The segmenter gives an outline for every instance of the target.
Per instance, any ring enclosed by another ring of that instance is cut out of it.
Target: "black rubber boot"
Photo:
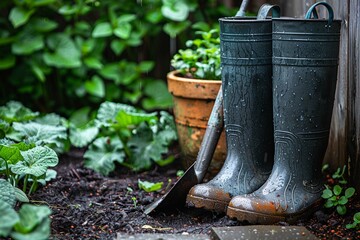
[[[275,149],[274,165],[271,175],[264,185],[253,193],[235,197],[231,201],[227,209],[227,215],[241,221],[245,220],[250,223],[271,224],[281,221],[293,222],[299,218],[309,215],[322,203],[321,196],[323,185],[321,178],[321,170],[322,162],[327,146],[336,84],[340,30],[340,21],[285,19],[273,19],[273,109]]]
[[[272,62],[271,64],[272,51],[271,20],[260,20],[234,17],[236,18],[220,18],[220,35],[222,70],[222,82],[224,101],[224,117],[227,146],[227,157],[221,170],[214,178],[207,183],[199,184],[193,187],[187,196],[187,205],[219,212],[226,212],[226,208],[232,196],[253,192],[263,184],[270,174],[273,163],[272,95],[271,90]]]

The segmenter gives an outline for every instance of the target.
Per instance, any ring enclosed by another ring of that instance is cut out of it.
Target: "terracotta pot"
[[[207,125],[208,120],[210,115],[218,92],[221,85],[221,80],[203,80],[180,77],[178,71],[172,71],[167,76],[168,88],[174,99],[174,112],[176,125],[178,133],[180,146],[182,153],[182,158],[184,167],[189,167],[196,159]],[[226,143],[224,130],[221,135],[208,171],[209,175],[215,175],[220,169],[226,157]]]

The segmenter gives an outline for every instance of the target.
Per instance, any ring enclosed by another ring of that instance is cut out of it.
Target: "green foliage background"
[[[183,48],[187,39],[193,37],[194,29],[206,31],[217,25],[218,17],[234,15],[236,9],[226,9],[223,4],[213,0],[205,1],[183,0],[3,0],[0,3],[0,75],[1,81],[0,106],[11,100],[17,100],[32,108],[44,112],[55,112],[68,115],[74,110],[86,106],[97,108],[101,102],[110,101],[126,103],[148,110],[169,108],[172,104],[171,97],[166,90],[165,77],[170,68],[170,58],[177,48]]]

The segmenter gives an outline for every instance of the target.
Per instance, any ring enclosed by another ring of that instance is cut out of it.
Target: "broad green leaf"
[[[341,196],[339,200],[338,201],[339,204],[343,205],[347,204],[348,200],[345,196]]]
[[[118,103],[110,102],[105,102],[100,105],[97,116],[97,125],[100,126],[111,126],[115,121],[116,117],[120,111],[131,112],[136,112],[136,109],[132,106],[127,105]]]
[[[160,22],[163,18],[163,16],[160,10],[156,9],[155,9],[151,11],[149,11],[147,12],[145,17],[147,18],[145,19],[151,23],[156,24]]]
[[[342,191],[342,187],[338,185],[335,185],[333,189],[334,195],[339,196],[340,195]]]
[[[88,93],[92,95],[97,97],[102,98],[105,96],[105,88],[103,80],[99,77],[97,76],[93,76],[91,80],[85,82],[85,88]]]
[[[31,21],[31,25],[34,29],[35,31],[42,32],[49,32],[57,28],[58,27],[58,23],[47,18],[36,18]]]
[[[164,4],[161,9],[163,16],[171,20],[180,22],[186,20],[189,14],[189,10],[190,10],[187,4],[182,1],[176,0],[178,1],[172,0],[163,0],[163,4]]]
[[[15,101],[10,101],[5,105],[7,106],[1,106],[0,109],[0,119],[2,119],[10,123],[15,122],[20,122],[24,121],[31,120],[38,116],[40,114],[37,112],[33,112],[29,109],[25,107],[20,103]]]
[[[195,29],[206,32],[210,31],[210,27],[208,23],[204,22],[196,22],[196,23],[192,25],[192,29]]]
[[[36,7],[45,6],[56,2],[56,0],[32,0],[31,3],[34,7]]]
[[[355,188],[351,187],[349,189],[348,187],[345,191],[345,197],[348,198],[352,197],[353,196],[355,192]]]
[[[94,126],[90,126],[88,127],[78,128],[74,127],[70,127],[70,140],[72,145],[76,147],[84,147],[86,146],[94,140],[97,135],[98,135],[99,131],[98,127]]]
[[[326,208],[330,208],[334,206],[334,204],[331,200],[327,200],[324,205]]]
[[[34,32],[30,32],[19,36],[19,39],[12,44],[12,53],[19,55],[28,55],[34,52],[43,48],[44,47],[44,43],[43,36],[35,33]]]
[[[89,115],[90,111],[90,107],[84,107],[82,108],[77,110],[73,112],[69,118],[70,123],[74,125],[74,126],[79,128],[82,127],[86,126],[89,123],[90,119]]]
[[[61,7],[58,11],[60,14],[65,15],[70,15],[75,14],[78,10],[77,6],[75,5],[65,5]]]
[[[34,229],[31,232],[27,233],[15,232],[14,230],[11,234],[11,236],[13,239],[20,240],[31,240],[35,239],[40,240],[48,240],[50,236],[51,230],[51,226],[50,228],[51,222],[50,218],[47,217]]]
[[[183,22],[173,22],[167,23],[165,24],[163,29],[165,33],[167,33],[170,37],[174,38],[183,31],[191,25],[191,22],[189,21],[185,21]]]
[[[103,76],[105,78],[113,80],[116,82],[120,82],[121,81],[120,76],[120,68],[118,64],[116,63],[109,63],[111,64],[106,64],[100,71],[101,76]]]
[[[353,218],[356,223],[360,223],[360,212],[356,212],[358,213],[355,213]]]
[[[139,188],[147,192],[152,192],[157,191],[161,189],[163,185],[163,182],[158,182],[154,183],[147,181],[141,181],[139,178],[138,180],[138,184]]]
[[[0,227],[0,236],[3,237],[8,237],[9,233],[10,233],[14,225],[19,221],[19,217],[15,210],[5,201],[0,198],[0,221],[1,222]],[[1,184],[0,186],[1,188]]]
[[[324,189],[323,191],[322,198],[327,199],[333,196],[333,192],[331,190],[327,188],[328,189]]]
[[[338,213],[338,214],[343,215],[345,215],[347,210],[345,205],[338,205],[336,208],[336,209]]]
[[[95,27],[92,33],[92,37],[96,38],[105,37],[111,36],[112,34],[113,33],[111,24],[108,22],[104,22],[102,23],[98,23]]]
[[[36,118],[34,121],[34,122],[45,125],[56,126],[62,126],[66,127],[67,125],[67,120],[64,118],[54,113],[49,113],[51,114],[47,114],[41,117]]]
[[[18,142],[20,143],[15,143],[10,146],[18,148],[21,151],[26,151],[35,147],[35,144],[33,143],[27,144],[29,143],[22,142]],[[23,159],[22,157],[21,159]]]
[[[130,126],[136,126],[143,122],[147,122],[150,124],[154,124],[157,120],[158,119],[156,115],[158,114],[154,113],[147,113],[129,112],[121,110],[120,110],[116,116],[115,118],[116,122],[113,127],[120,128],[126,128]]]
[[[0,139],[4,138],[5,137],[5,133],[9,131],[10,127],[10,124],[4,120],[2,119],[0,119]]]
[[[14,130],[18,132],[23,139],[27,139],[28,142],[32,142],[39,146],[47,145],[53,148],[57,151],[60,152],[64,151],[65,145],[67,138],[67,131],[66,127],[60,126],[56,126],[41,124],[34,122],[28,123],[14,123],[13,126]]]
[[[34,9],[30,10],[25,9],[18,7],[13,7],[10,12],[9,19],[14,27],[16,28],[24,24],[29,20],[31,16],[35,11]]]
[[[121,163],[124,161],[125,155],[123,149],[123,145],[119,138],[114,138],[102,137],[97,139],[90,145],[88,150],[85,152],[84,157],[85,161],[84,162],[85,167],[89,168],[104,175],[107,175],[115,169],[115,162]]]
[[[142,103],[144,108],[147,109],[152,110],[150,109],[168,108],[173,106],[173,99],[171,94],[170,94],[164,81],[160,80],[154,80],[147,82],[144,88],[144,91],[145,95],[149,97],[149,98],[144,99]]]
[[[118,24],[120,25],[124,23],[130,22],[136,19],[136,15],[134,14],[122,14],[124,15],[120,15],[117,20]]]
[[[120,40],[119,40],[116,39],[111,42],[111,48],[116,55],[120,55],[124,50],[126,46],[125,43]]]
[[[111,63],[104,66],[100,71],[101,76],[105,78],[113,80],[117,84],[121,84],[128,85],[134,81],[135,79],[139,77],[139,73],[137,69],[137,64],[124,60],[118,63]]]
[[[48,52],[44,53],[44,59],[45,63],[51,66],[62,68],[73,68],[81,66],[81,61],[80,59],[81,55],[80,51],[76,46],[70,36],[64,33],[57,33],[52,35],[47,38],[47,43],[49,47],[53,52]]]
[[[38,79],[42,82],[45,82],[46,79],[45,74],[43,70],[40,66],[35,63],[34,63],[30,65],[31,67],[32,72],[33,72]]]
[[[92,9],[88,6],[83,4],[84,5],[66,5],[62,6],[59,10],[59,13],[63,15],[75,15],[73,14],[83,15],[89,12]]]
[[[143,36],[136,32],[132,31],[129,38],[127,39],[126,40],[126,45],[134,47],[140,46],[142,43],[142,38]]]
[[[37,146],[37,147],[31,149],[27,151],[24,151],[21,153],[24,159],[24,160],[19,162],[11,167],[11,170],[16,174],[29,174],[38,177],[46,173],[46,172],[49,167],[53,167],[57,165],[59,160],[57,155],[55,151],[48,147]]]
[[[16,202],[15,190],[13,186],[7,181],[4,179],[0,179],[0,201],[3,201],[8,204],[9,207],[14,207]],[[1,214],[0,216],[1,218]],[[1,227],[1,223],[0,225]]]
[[[168,149],[163,144],[156,141],[153,136],[151,129],[144,127],[140,127],[142,128],[137,129],[136,133],[133,137],[129,139],[128,144],[132,151],[132,155],[128,164],[129,167],[136,171],[148,169],[152,166],[152,161],[157,161],[162,159],[162,154],[167,153]]]
[[[356,224],[358,223],[354,222],[350,224],[347,224],[346,227],[348,229],[352,229],[356,227],[358,225]]]
[[[154,68],[155,64],[153,61],[142,61],[138,66],[138,67],[140,71],[140,72],[144,73],[148,73],[149,72]]]
[[[44,223],[51,213],[51,209],[49,207],[45,206],[39,206],[28,204],[24,204],[20,209],[18,213],[19,213],[20,220],[16,225],[15,223],[14,229],[19,233],[24,234],[23,237],[25,237],[25,234],[37,232],[35,231],[34,231],[38,226]],[[44,239],[44,236],[41,238],[39,239]],[[30,239],[28,238],[21,238],[24,239]],[[48,237],[47,233],[45,236]]]
[[[84,63],[90,68],[96,69],[100,69],[104,66],[103,65],[99,59],[95,57],[88,57],[84,59]]]
[[[23,159],[22,154],[21,156],[19,148],[14,146],[10,146],[0,145],[0,162],[2,158],[6,162],[11,165],[15,164]]]
[[[45,185],[46,185],[47,182],[51,181],[51,180],[56,178],[57,174],[56,170],[51,169],[47,169],[46,173],[44,177],[45,178],[38,178],[37,180],[40,184]]]
[[[0,59],[0,70],[3,69],[7,69],[13,67],[15,64],[16,60],[15,56],[11,55],[9,55]]]
[[[15,196],[18,201],[23,202],[29,202],[29,200],[26,194],[20,189],[15,187],[14,189],[15,191]]]
[[[118,26],[118,27],[113,30],[115,36],[116,36],[122,39],[127,39],[131,36],[130,35],[132,28],[131,24],[127,23],[122,23],[122,24]]]

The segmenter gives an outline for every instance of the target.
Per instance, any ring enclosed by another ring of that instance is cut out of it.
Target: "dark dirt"
[[[82,151],[76,150],[61,157],[60,163],[56,168],[58,175],[56,179],[43,188],[38,190],[30,199],[35,203],[49,204],[53,212],[52,217],[52,239],[115,239],[117,232],[133,234],[140,233],[170,233],[209,234],[211,227],[242,225],[241,224],[223,215],[216,215],[210,212],[186,208],[171,215],[159,214],[155,216],[149,216],[143,213],[145,206],[152,202],[165,192],[147,193],[137,187],[138,179],[154,182],[162,181],[169,187],[177,180],[176,172],[180,167],[175,164],[171,166],[155,169],[141,173],[133,173],[122,167],[115,173],[108,177],[104,177],[91,170],[84,168],[82,164]],[[322,209],[313,214],[311,218],[305,221],[299,221],[297,225],[304,226],[314,234],[321,239],[360,239],[360,230],[346,229],[345,225],[352,222],[353,213],[360,211],[360,200],[358,198],[349,202],[348,207],[348,214],[342,217],[330,209]],[[168,184],[170,178],[172,183]]]

